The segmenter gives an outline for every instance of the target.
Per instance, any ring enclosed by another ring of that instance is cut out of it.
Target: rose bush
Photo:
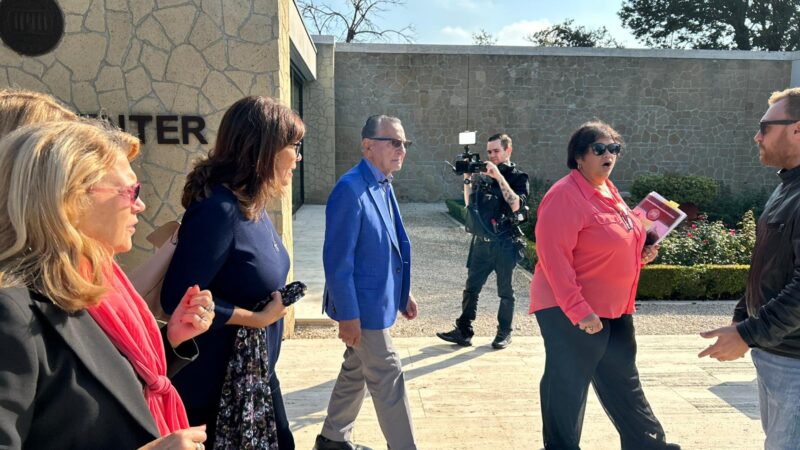
[[[755,242],[755,219],[752,211],[747,211],[735,229],[727,228],[723,222],[719,221],[710,222],[703,216],[691,223],[674,230],[661,244],[659,255],[654,263],[661,264],[688,266],[703,264],[713,264],[717,265],[732,264],[749,264]]]

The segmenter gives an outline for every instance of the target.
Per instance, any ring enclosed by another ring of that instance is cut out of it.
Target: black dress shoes
[[[447,332],[442,332],[436,333],[436,336],[445,341],[457,344],[466,347],[471,346],[471,337],[464,334],[459,328],[456,328],[451,331]]]
[[[334,441],[326,438],[321,435],[318,435],[315,442],[314,450],[373,450],[369,448],[346,441]]]
[[[512,342],[511,333],[503,335],[504,334],[497,334],[491,345],[495,349],[503,349],[509,346]]]

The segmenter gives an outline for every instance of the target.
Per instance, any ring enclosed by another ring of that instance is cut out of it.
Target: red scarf
[[[184,405],[177,391],[166,376],[166,362],[164,344],[157,324],[146,304],[118,265],[113,263],[108,277],[109,291],[99,304],[88,309],[89,313],[115,346],[130,362],[137,374],[145,382],[144,397],[162,437],[175,431],[187,428],[189,424]]]

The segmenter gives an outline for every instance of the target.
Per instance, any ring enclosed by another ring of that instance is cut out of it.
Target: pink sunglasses
[[[128,187],[117,188],[113,188],[91,187],[88,192],[115,192],[119,194],[127,197],[130,201],[131,205],[135,203],[139,197],[142,183],[138,182],[132,186]]]

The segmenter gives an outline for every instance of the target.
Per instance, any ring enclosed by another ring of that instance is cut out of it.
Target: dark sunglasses
[[[788,125],[800,122],[800,120],[796,119],[784,119],[780,120],[773,120],[761,121],[759,124],[759,130],[762,136],[766,134],[769,125]]]
[[[600,156],[604,154],[607,150],[610,154],[614,155],[618,155],[621,151],[622,147],[621,144],[616,143],[606,144],[598,143],[594,143],[590,145],[592,151],[595,155]]]
[[[367,139],[378,141],[382,141],[391,142],[391,145],[395,148],[401,148],[401,145],[408,149],[413,144],[412,141],[405,141],[398,139],[391,138],[385,137],[368,137]]]
[[[91,192],[115,192],[119,194],[124,196],[130,200],[132,206],[138,199],[140,194],[141,188],[141,184],[142,183],[138,182],[134,185],[129,187],[115,188],[92,187],[88,190]]]

